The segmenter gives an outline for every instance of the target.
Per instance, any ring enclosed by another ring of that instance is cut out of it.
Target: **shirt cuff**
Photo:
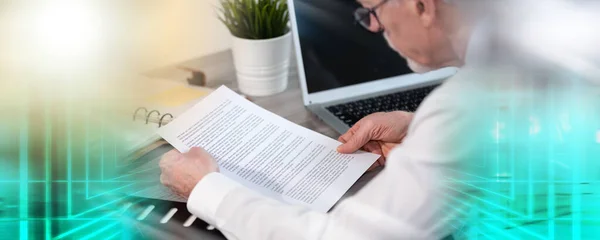
[[[241,186],[240,184],[217,172],[213,172],[208,174],[201,179],[193,189],[188,199],[187,206],[189,212],[214,226],[218,225],[220,221],[216,215],[219,207],[221,203],[228,194],[235,189]]]

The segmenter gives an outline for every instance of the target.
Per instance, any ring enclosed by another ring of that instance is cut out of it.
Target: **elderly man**
[[[328,214],[310,211],[302,207],[287,205],[261,196],[220,174],[215,160],[202,148],[192,148],[188,153],[170,152],[164,155],[161,161],[161,182],[183,196],[189,197],[188,208],[191,212],[215,226],[227,237],[233,239],[441,239],[453,235],[460,224],[452,221],[462,212],[458,207],[450,208],[443,201],[450,196],[442,190],[442,178],[452,175],[452,169],[458,169],[466,151],[456,148],[455,143],[460,137],[460,129],[465,129],[470,123],[466,120],[459,120],[464,112],[453,98],[453,93],[456,89],[450,80],[425,99],[416,114],[401,112],[378,113],[365,117],[339,138],[343,144],[337,150],[342,153],[350,153],[362,149],[383,155],[381,161],[386,167],[370,182],[355,195],[343,200]],[[446,66],[461,66],[470,61],[470,40],[475,23],[451,2],[440,0],[358,0],[363,7],[355,11],[355,18],[367,29],[374,32],[382,32],[392,48],[408,60],[410,67],[418,73]]]

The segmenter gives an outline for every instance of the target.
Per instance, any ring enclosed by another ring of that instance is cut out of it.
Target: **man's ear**
[[[419,17],[424,27],[429,28],[434,23],[436,16],[436,0],[414,0],[415,6],[414,4],[414,9]]]

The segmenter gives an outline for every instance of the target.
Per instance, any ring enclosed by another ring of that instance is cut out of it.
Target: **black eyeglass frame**
[[[361,7],[355,10],[354,13],[355,22],[370,31],[370,24],[371,26],[370,16],[373,15],[376,20],[378,24],[379,28],[376,32],[382,32],[384,29],[376,13],[376,10],[380,7],[386,3],[390,1],[391,0],[383,0],[378,4],[376,5],[371,8],[367,8]]]

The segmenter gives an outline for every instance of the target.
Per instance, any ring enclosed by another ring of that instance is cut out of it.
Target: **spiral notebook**
[[[142,103],[136,108],[131,110],[131,124],[128,125],[128,130],[123,136],[129,150],[128,159],[134,159],[166,143],[156,132],[158,128],[162,127],[203,99],[207,95],[214,91],[214,89],[203,87],[191,86],[179,83],[167,82],[162,81],[160,82],[152,82],[153,89],[144,97]]]
[[[186,199],[178,196],[159,183],[160,175],[159,163],[161,154],[167,149],[171,149],[170,144],[157,134],[157,130],[168,124],[179,115],[195,105],[215,90],[208,88],[182,85],[170,82],[153,82],[150,89],[145,89],[149,94],[143,98],[138,107],[129,111],[130,117],[124,137],[129,147],[128,154],[124,157],[126,161],[137,166],[129,170],[126,174],[131,181],[140,181],[146,184],[141,191],[137,191],[130,195],[149,199],[157,199],[175,202],[186,202]]]

